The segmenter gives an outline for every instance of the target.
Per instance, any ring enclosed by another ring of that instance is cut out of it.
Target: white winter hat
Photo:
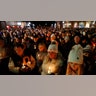
[[[89,45],[85,45],[87,46],[83,48],[83,52],[91,52],[91,46]]]
[[[51,38],[54,37],[56,37],[55,34],[51,34]]]
[[[68,62],[78,63],[79,64],[83,64],[83,49],[79,43],[78,45],[74,45],[70,51],[68,57]]]
[[[69,36],[65,36],[64,39],[65,40],[69,40],[70,39]]]
[[[50,52],[58,53],[58,45],[54,44],[50,44],[47,51]]]

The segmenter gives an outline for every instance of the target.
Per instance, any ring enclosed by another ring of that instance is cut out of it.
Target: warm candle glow
[[[51,72],[51,67],[49,66],[48,70],[48,74],[52,73]]]
[[[31,64],[30,60],[29,62],[28,60],[28,64]]]
[[[25,65],[23,63],[22,68],[25,68]]]
[[[53,65],[55,64],[51,64],[48,69],[48,74],[54,73],[56,70],[55,66]]]
[[[93,49],[95,49],[95,45],[96,46],[94,42],[93,44]]]
[[[92,45],[95,47],[95,44]]]
[[[38,58],[40,55],[41,54],[38,54]]]

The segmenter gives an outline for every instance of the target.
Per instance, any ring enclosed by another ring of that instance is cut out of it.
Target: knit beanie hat
[[[51,34],[51,38],[54,37],[56,37],[55,34]]]
[[[48,50],[46,51],[51,52],[58,53],[58,45],[53,43],[52,43],[48,46]]]
[[[64,39],[65,40],[69,40],[70,39],[69,36],[65,36]]]
[[[68,62],[78,63],[79,64],[83,64],[83,49],[79,43],[78,45],[74,45],[70,51],[68,57]]]
[[[83,52],[91,52],[92,50],[90,49],[92,49],[90,45],[85,45],[87,46],[83,48]]]

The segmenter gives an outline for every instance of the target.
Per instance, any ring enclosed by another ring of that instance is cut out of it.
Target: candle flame
[[[51,72],[51,67],[49,66],[48,70],[48,74],[52,73]]]

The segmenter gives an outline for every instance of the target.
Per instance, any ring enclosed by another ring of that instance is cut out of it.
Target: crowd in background
[[[21,75],[25,74],[32,75],[77,75],[95,75],[96,73],[96,30],[95,28],[91,28],[85,29],[86,28],[72,29],[58,29],[51,27],[46,27],[38,26],[35,28],[26,28],[28,27],[22,28],[16,28],[6,29],[0,30],[0,74],[6,74],[4,75],[10,74],[15,75],[13,74]]]

